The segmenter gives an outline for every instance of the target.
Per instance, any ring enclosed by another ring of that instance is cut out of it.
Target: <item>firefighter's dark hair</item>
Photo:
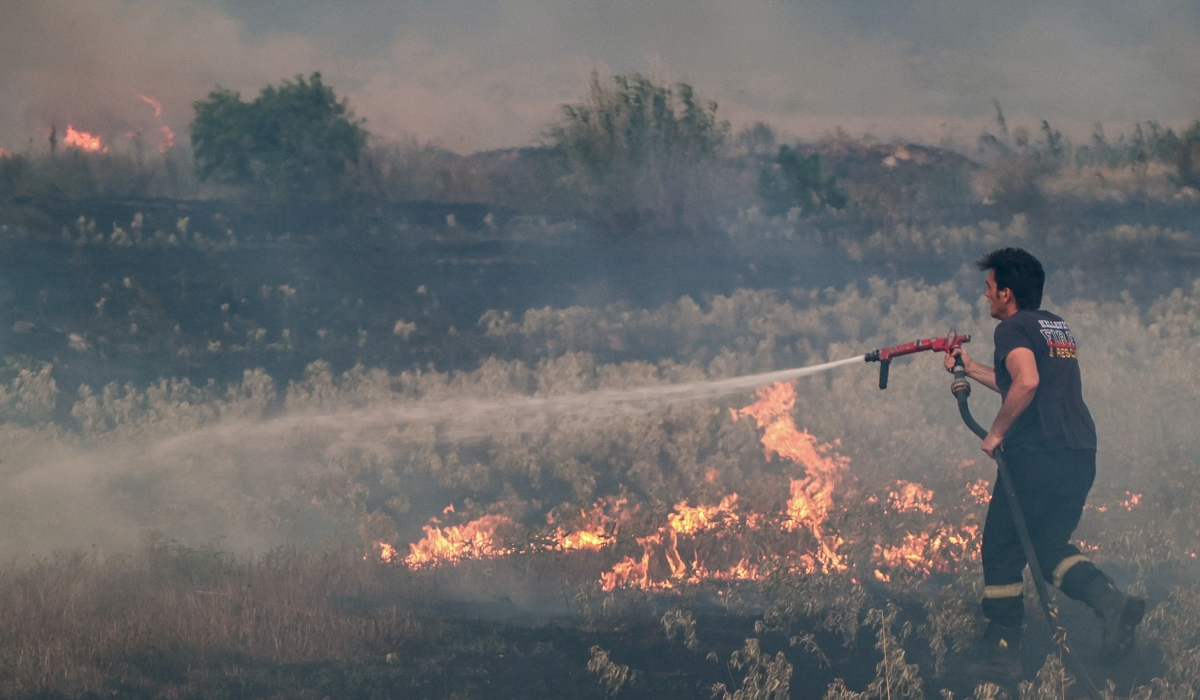
[[[1041,307],[1045,274],[1041,263],[1032,255],[1023,249],[1010,247],[992,251],[975,263],[980,271],[994,271],[997,289],[1009,289],[1013,294],[1019,310],[1035,310]]]

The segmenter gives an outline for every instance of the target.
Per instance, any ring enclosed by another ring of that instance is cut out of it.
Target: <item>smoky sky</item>
[[[1145,118],[1180,124],[1200,116],[1200,5],[1182,0],[1083,0],[1072,2],[961,0],[722,1],[718,0],[344,0],[0,0],[0,146],[12,151],[43,143],[51,124],[91,130],[117,143],[129,133],[152,133],[161,125],[141,93],[163,102],[163,121],[184,136],[194,102],[219,85],[252,96],[266,84],[317,69],[382,139],[413,137],[462,152],[535,143],[561,103],[579,98],[591,73],[647,72],[665,80],[685,80],[721,104],[720,113],[738,125],[760,118],[802,137],[844,126],[849,132],[931,139],[947,134],[970,138],[991,118],[996,99],[1014,121],[1047,119],[1072,135],[1085,135],[1096,121],[1120,129]]]

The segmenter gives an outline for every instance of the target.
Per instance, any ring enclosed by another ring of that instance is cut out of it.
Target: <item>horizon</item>
[[[1177,127],[1200,117],[1200,103],[1191,89],[1200,73],[1200,9],[1183,2],[1012,4],[921,2],[888,8],[865,2],[793,3],[758,0],[733,11],[715,4],[683,7],[673,0],[650,7],[625,2],[604,9],[540,0],[509,0],[489,5],[362,0],[333,7],[316,1],[235,3],[224,0],[178,0],[153,4],[135,0],[99,0],[84,7],[58,0],[43,0],[0,10],[9,59],[0,71],[0,147],[16,152],[46,139],[53,124],[63,134],[67,125],[113,140],[170,127],[178,136],[176,148],[185,143],[192,104],[220,85],[251,97],[268,84],[318,70],[381,141],[414,140],[462,154],[536,144],[563,104],[581,98],[593,69],[605,74],[646,73],[664,81],[689,83],[737,128],[762,120],[794,138],[812,139],[840,128],[851,135],[928,143],[971,142],[994,120],[994,101],[1003,107],[1011,125],[1035,130],[1043,118],[1072,140],[1087,139],[1096,123],[1115,135],[1146,119]],[[143,96],[162,103],[162,117]]]

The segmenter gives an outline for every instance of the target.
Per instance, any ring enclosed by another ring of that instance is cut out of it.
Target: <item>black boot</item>
[[[964,672],[981,680],[991,681],[1003,685],[1010,685],[1020,680],[1022,672],[1020,657],[1022,630],[1021,626],[1007,626],[989,622],[987,629],[975,642],[973,657],[964,667]]]
[[[1106,665],[1117,664],[1134,645],[1136,629],[1144,616],[1146,605],[1145,600],[1128,596],[1121,592],[1107,575],[1097,570],[1097,574],[1083,588],[1081,598],[1103,621],[1103,639],[1100,654],[1100,661]]]

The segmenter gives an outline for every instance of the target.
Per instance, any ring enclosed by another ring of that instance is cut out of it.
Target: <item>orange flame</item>
[[[164,153],[175,145],[175,134],[169,126],[163,125],[160,128],[161,136],[159,146],[160,153]]]
[[[160,102],[152,97],[147,96],[142,94],[138,94],[137,97],[148,104],[153,108],[156,117],[162,117],[162,106]]]
[[[1118,505],[1128,510],[1132,511],[1134,507],[1139,505],[1143,494],[1132,493],[1127,491],[1127,499],[1118,502]]]
[[[89,152],[107,152],[107,147],[103,146],[101,138],[87,132],[74,129],[72,125],[68,125],[64,145],[70,147]]]
[[[839,574],[850,571],[844,540],[829,524],[830,514],[845,511],[833,500],[851,462],[834,451],[837,444],[820,443],[813,435],[797,428],[790,414],[797,399],[791,383],[759,388],[757,402],[731,413],[734,421],[747,416],[756,419],[766,460],[782,458],[801,466],[804,475],[792,479],[784,509],[773,514],[741,511],[738,493],[725,494],[716,505],[679,501],[654,530],[632,539],[641,550],[639,555],[626,555],[599,577],[604,591],[627,587],[656,592],[705,583],[762,580],[773,560],[783,560],[790,569],[807,573]],[[553,512],[545,519],[554,532],[519,550],[498,543],[497,529],[514,524],[505,516],[493,515],[455,527],[441,527],[435,518],[404,561],[411,568],[531,551],[597,551],[616,545],[620,525],[633,521],[627,499],[610,496],[599,499],[590,510],[580,509],[569,525]],[[917,482],[897,481],[892,488],[866,498],[868,504],[886,503],[885,513],[903,516],[900,537],[875,542],[870,559],[876,579],[889,582],[895,577],[953,571],[962,562],[977,556],[980,531],[974,506],[966,507],[964,520],[958,526],[933,518],[934,491]],[[964,504],[988,502],[988,482],[983,480],[965,483]],[[718,484],[720,474],[709,468],[702,477],[707,484]]]
[[[378,541],[373,544],[372,549],[378,551],[378,559],[385,563],[391,563],[397,557],[397,552],[394,546],[384,541]],[[369,560],[372,554],[368,553],[362,559]]]
[[[726,495],[717,506],[701,506],[691,507],[687,505],[687,501],[681,502],[675,506],[675,512],[667,516],[671,530],[681,534],[691,534],[714,527],[724,518],[735,517],[734,511],[738,497],[737,493]]]
[[[972,482],[968,483],[967,487],[969,496],[982,505],[987,505],[990,501],[990,483],[983,479],[979,479]]]
[[[158,146],[160,153],[164,153],[174,146],[176,137],[174,132],[168,125],[160,124],[160,138]],[[154,111],[155,117],[161,119],[163,113],[163,109],[161,103],[153,97],[138,93],[137,97],[152,107]]]
[[[595,551],[615,543],[615,539],[621,523],[632,514],[626,508],[629,499],[623,497],[609,496],[598,499],[589,512],[580,508],[579,525],[571,531],[561,526],[557,527],[549,542],[550,547],[564,551],[579,550],[590,550]],[[547,524],[554,525],[555,520],[552,513],[547,515]]]
[[[757,389],[759,401],[732,413],[734,420],[744,417],[753,417],[759,428],[765,430],[761,439],[766,457],[769,461],[773,455],[793,462],[805,468],[805,477],[791,480],[785,528],[790,531],[804,529],[811,533],[818,545],[818,551],[808,558],[800,557],[807,566],[827,573],[845,571],[847,567],[838,551],[842,541],[837,536],[825,534],[822,528],[833,505],[832,495],[849,463],[849,458],[832,453],[832,445],[817,442],[816,438],[806,431],[798,430],[790,414],[797,400],[793,384],[783,382]]]
[[[892,508],[900,512],[908,512],[915,511],[929,514],[933,513],[932,500],[934,494],[933,490],[926,488],[918,483],[903,481],[897,481],[898,490],[889,493],[889,501]]]
[[[498,527],[512,525],[512,521],[505,515],[488,515],[458,526],[438,527],[434,525],[424,525],[425,538],[410,545],[410,554],[404,560],[405,564],[414,569],[442,563],[452,563],[464,559],[486,558],[506,553],[504,548],[495,543],[495,534]]]
[[[642,549],[641,558],[626,557],[601,576],[601,586],[606,592],[621,587],[637,587],[648,590],[672,589],[681,584],[698,584],[705,580],[726,581],[755,579],[759,569],[742,556],[731,564],[730,553],[721,547],[714,547],[711,542],[701,542],[696,536],[705,533],[714,533],[718,542],[723,534],[729,534],[745,527],[754,528],[759,525],[753,513],[743,519],[736,511],[737,494],[728,494],[719,504],[710,506],[689,506],[686,500],[677,504],[667,518],[667,524],[648,536],[635,539]],[[709,558],[730,565],[710,567]]]
[[[943,526],[932,532],[906,533],[898,545],[875,545],[874,556],[877,567],[875,573],[876,579],[889,582],[897,571],[922,575],[952,572],[959,562],[970,557],[977,548],[979,529],[978,525],[971,524],[958,528]]]

